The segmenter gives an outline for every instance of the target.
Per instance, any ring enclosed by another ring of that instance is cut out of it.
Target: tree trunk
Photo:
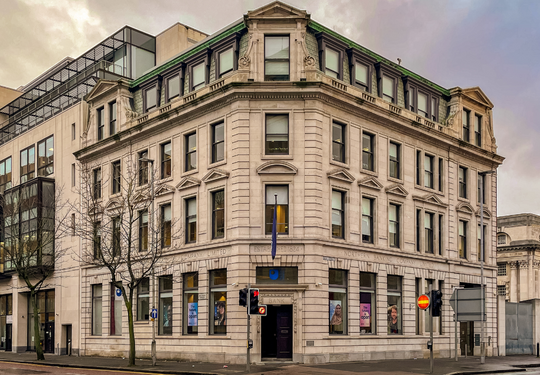
[[[40,332],[40,326],[39,313],[36,299],[37,295],[33,290],[31,293],[31,300],[33,312],[34,334],[34,343],[36,350],[37,360],[45,360],[43,349],[41,345]]]
[[[135,348],[134,325],[133,315],[132,302],[132,297],[130,294],[130,301],[126,302],[126,306],[128,314],[129,334],[130,349],[129,352],[129,362],[128,366],[135,366],[135,355],[136,353]]]

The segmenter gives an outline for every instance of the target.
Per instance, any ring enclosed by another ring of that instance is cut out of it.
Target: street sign
[[[267,314],[267,306],[265,305],[259,305],[258,312],[260,316],[266,316]]]
[[[151,319],[152,321],[158,318],[158,310],[155,308],[153,308],[151,312]]]
[[[486,320],[485,305],[485,288],[483,299],[481,293],[481,288],[456,288],[455,289],[450,299],[450,304],[455,313],[456,319],[459,322],[474,321],[479,321]],[[481,301],[484,300],[484,315],[483,320],[481,314],[482,308]]]
[[[122,290],[120,288],[116,288],[115,291],[115,300],[120,300],[124,299],[122,297]]]
[[[417,300],[417,305],[420,309],[425,310],[430,306],[430,299],[427,295],[423,294],[424,295],[420,295]]]

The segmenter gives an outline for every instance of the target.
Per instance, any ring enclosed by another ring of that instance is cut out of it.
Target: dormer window
[[[398,104],[397,96],[398,88],[398,80],[401,76],[401,72],[394,68],[380,62],[375,65],[377,71],[378,91],[378,96],[389,103]]]
[[[345,52],[348,46],[339,40],[329,35],[323,33],[319,33],[316,35],[318,42],[320,64],[321,70],[327,75],[333,78],[343,80],[343,61]]]
[[[228,37],[209,47],[213,51],[215,64],[215,80],[222,78],[226,74],[238,69],[238,50],[241,33],[234,33]]]
[[[383,76],[382,81],[383,85],[382,92],[383,93],[382,98],[386,101],[391,103],[395,103],[396,101],[396,95],[395,82],[394,78],[385,76]]]
[[[219,75],[220,77],[224,74],[229,72],[233,70],[234,66],[233,61],[233,49],[232,47],[220,53],[219,54]]]
[[[402,78],[403,79],[406,95],[406,108],[431,121],[438,122],[439,114],[438,110],[440,98],[440,94],[427,85],[408,76]]]
[[[144,108],[144,112],[148,112],[153,109],[157,107],[157,86],[153,86],[143,91]]]
[[[186,75],[186,79],[189,74],[189,92],[193,92],[206,86],[209,82],[209,72],[210,50],[206,50],[202,51],[187,62]]]
[[[346,52],[348,52],[350,68],[350,74],[351,80],[350,84],[359,88],[369,93],[373,92],[372,91],[372,79],[373,71],[375,60],[371,57],[351,48]]]
[[[507,242],[507,236],[505,234],[501,234],[497,236],[497,244],[500,245],[505,245]]]
[[[340,56],[339,52],[335,51],[330,48],[326,48],[325,53],[325,70],[326,74],[334,78],[339,79],[340,74],[339,72],[339,68]]]
[[[289,36],[265,36],[265,81],[289,81],[289,61],[290,57],[289,48]]]
[[[192,68],[192,91],[194,91],[205,86],[205,66],[204,62],[202,62]]]

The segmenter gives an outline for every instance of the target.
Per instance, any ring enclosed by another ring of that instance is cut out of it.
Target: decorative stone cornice
[[[359,181],[358,180],[358,185],[363,187],[377,190],[381,190],[384,186],[374,177],[366,177]]]
[[[292,164],[284,161],[269,161],[257,167],[257,172],[259,175],[264,174],[297,174],[298,170],[299,169]]]
[[[351,183],[355,180],[354,176],[351,173],[344,169],[338,168],[339,169],[334,169],[327,172],[327,174],[328,178],[335,179]]]
[[[409,193],[407,192],[401,184],[396,184],[398,183],[391,185],[386,187],[385,190],[387,194],[392,194],[404,197],[407,197]]]

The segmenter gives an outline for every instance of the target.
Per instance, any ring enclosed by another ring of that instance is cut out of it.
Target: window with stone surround
[[[360,272],[360,334],[376,334],[376,279],[377,275],[372,273]]]
[[[137,321],[149,320],[149,313],[150,291],[150,285],[149,278],[142,278],[137,288]]]
[[[172,335],[173,319],[173,279],[171,274],[166,276],[162,276],[158,278],[159,282],[159,287],[158,332],[159,335]]]
[[[399,179],[401,178],[400,173],[400,156],[401,158],[400,151],[400,144],[393,142],[389,142],[389,176],[393,178]]]
[[[372,57],[367,55],[358,50],[350,48],[347,51],[349,59],[350,77],[350,84],[363,90],[369,93],[372,93],[372,78],[374,70],[374,63],[377,61]]]
[[[467,198],[467,179],[468,169],[464,167],[460,166],[458,170],[459,187],[458,191],[460,199],[461,198]]]
[[[289,118],[288,114],[266,114],[265,119],[265,155],[289,155]]]
[[[504,234],[500,234],[502,235],[498,235],[497,239],[498,241],[498,245],[505,245],[507,241],[507,236]]]
[[[329,334],[347,334],[348,307],[347,302],[348,298],[347,287],[347,278],[348,274],[346,270],[329,269],[329,319],[330,317],[329,326]]]
[[[505,296],[506,298],[506,285],[497,285],[497,295],[501,296]]]
[[[479,147],[482,147],[482,116],[475,114],[475,145]]]
[[[465,259],[467,258],[467,222],[463,220],[459,220],[458,225],[458,230],[459,240],[458,247],[459,257]]]
[[[346,125],[334,122],[332,124],[332,160],[340,162],[345,164],[345,131]]]
[[[227,269],[211,270],[210,273],[210,299],[209,334],[221,334],[223,335],[227,333]]]
[[[497,277],[498,276],[506,276],[507,274],[507,263],[497,263],[498,269]]]
[[[97,140],[101,140],[104,139],[105,118],[105,112],[104,107],[100,107],[102,108],[98,108],[96,112],[97,116]]]
[[[215,163],[224,160],[225,143],[224,142],[224,121],[211,125],[211,138],[212,146],[211,159],[211,163]]]
[[[484,223],[483,228],[483,232],[482,234],[481,228],[480,224],[478,224],[477,229],[477,251],[478,261],[482,260],[481,258],[483,257],[483,261],[486,262],[486,231],[487,227]],[[481,237],[483,233],[484,240],[482,245],[482,239]]]
[[[387,309],[388,329],[387,333],[390,335],[397,334],[403,334],[402,329],[402,277],[391,275],[387,275],[387,303],[388,307]]]
[[[344,239],[345,219],[345,192],[336,190],[332,190],[332,237]]]
[[[463,128],[462,133],[462,137],[464,141],[469,142],[470,140],[470,111],[464,108],[463,107],[462,118],[462,126]]]
[[[225,216],[225,197],[224,190],[223,189],[215,191],[211,192],[212,206],[212,239],[219,239],[224,238]]]
[[[289,47],[289,36],[279,36],[273,35],[271,36],[265,36],[264,41],[265,65],[264,67],[265,81],[288,81],[290,76],[289,69],[290,50]]]
[[[375,164],[374,143],[375,136],[372,134],[363,131],[362,136],[362,169],[370,171],[375,171]]]
[[[362,242],[367,243],[373,243],[374,236],[373,229],[373,225],[374,219],[373,221],[374,198],[362,197],[362,221],[361,225],[362,229]]]
[[[400,205],[394,203],[390,203],[389,206],[389,246],[393,248],[400,248]]]
[[[288,192],[289,188],[288,185],[266,185],[265,204],[265,234],[271,234],[273,225],[274,207],[277,207],[276,216],[277,233],[280,235],[285,235],[289,233],[289,196]],[[277,206],[276,203],[276,197],[277,199]]]
[[[198,284],[198,273],[187,273],[183,275],[183,309],[182,313],[183,319],[183,335],[198,335],[198,299],[199,295]]]
[[[92,286],[92,336],[102,336],[102,284],[96,284]]]
[[[403,81],[405,93],[405,104],[406,108],[431,121],[438,122],[439,113],[438,109],[441,96],[439,92],[438,92],[428,85],[409,76],[403,76]]]

